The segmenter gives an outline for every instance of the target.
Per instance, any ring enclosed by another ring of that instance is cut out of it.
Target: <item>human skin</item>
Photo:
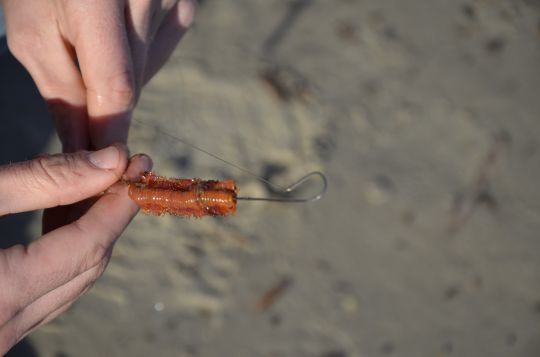
[[[8,44],[11,52],[28,70],[42,95],[49,104],[63,147],[64,152],[102,148],[115,142],[126,142],[132,110],[139,96],[141,89],[164,64],[192,22],[196,8],[196,0],[0,0],[3,4]]]
[[[196,0],[0,0],[3,4],[6,26],[8,45],[11,51],[30,73],[51,111],[64,152],[99,149],[115,142],[127,142],[132,110],[143,86],[164,64],[192,22],[196,8]],[[45,233],[66,223],[66,207],[45,210],[43,218],[43,229]]]
[[[136,179],[141,172],[151,169],[151,161],[146,155],[137,155],[128,161],[128,152],[124,145],[116,144],[97,152],[81,151],[67,154],[45,155],[33,160],[0,167],[0,216],[15,213],[69,204],[70,223],[51,231],[26,246],[18,245],[0,251],[0,355],[4,354],[16,343],[34,329],[48,322],[63,312],[81,295],[88,289],[103,272],[109,260],[115,241],[137,212],[137,205],[127,196],[127,185],[118,180]]]

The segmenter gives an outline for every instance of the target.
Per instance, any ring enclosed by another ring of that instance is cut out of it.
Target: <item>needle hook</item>
[[[265,180],[266,182],[275,187],[279,187],[280,191],[284,194],[289,194],[293,193],[307,181],[314,177],[318,177],[322,184],[320,191],[317,194],[310,197],[303,198],[287,197],[237,197],[238,200],[262,201],[281,202],[297,202],[297,203],[317,201],[323,197],[327,190],[327,178],[323,173],[318,171],[314,171],[309,173],[298,180],[289,186],[284,188],[276,185]]]

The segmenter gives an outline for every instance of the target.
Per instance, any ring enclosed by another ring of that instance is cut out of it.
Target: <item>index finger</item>
[[[137,94],[133,66],[125,22],[125,1],[96,0],[86,7],[82,7],[85,11],[79,11],[77,33],[74,43],[83,79],[87,92],[87,100],[89,119],[89,131],[92,144],[95,149],[103,147],[115,142],[126,142],[128,133],[131,113]],[[80,6],[78,1],[67,6]]]

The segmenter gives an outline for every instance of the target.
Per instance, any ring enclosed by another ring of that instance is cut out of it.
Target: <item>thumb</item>
[[[74,153],[53,155],[41,157],[28,161],[0,167],[0,216],[8,214],[75,203],[104,191],[120,179],[127,166],[127,148],[119,143],[94,152],[82,151]]]

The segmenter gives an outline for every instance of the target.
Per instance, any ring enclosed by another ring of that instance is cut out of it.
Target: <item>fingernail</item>
[[[95,166],[101,169],[113,169],[118,166],[119,160],[120,155],[118,149],[114,146],[110,146],[99,151],[91,152],[88,156],[89,161]]]
[[[142,165],[145,169],[147,171],[151,170],[153,166],[153,162],[151,158],[148,155],[144,154],[139,154],[136,156],[140,157],[141,160],[143,160],[143,164]]]
[[[197,7],[197,2],[195,1],[182,1],[178,4],[179,8],[179,12],[180,16],[179,20],[181,25],[186,28],[190,26],[193,22],[195,16],[195,12]]]

